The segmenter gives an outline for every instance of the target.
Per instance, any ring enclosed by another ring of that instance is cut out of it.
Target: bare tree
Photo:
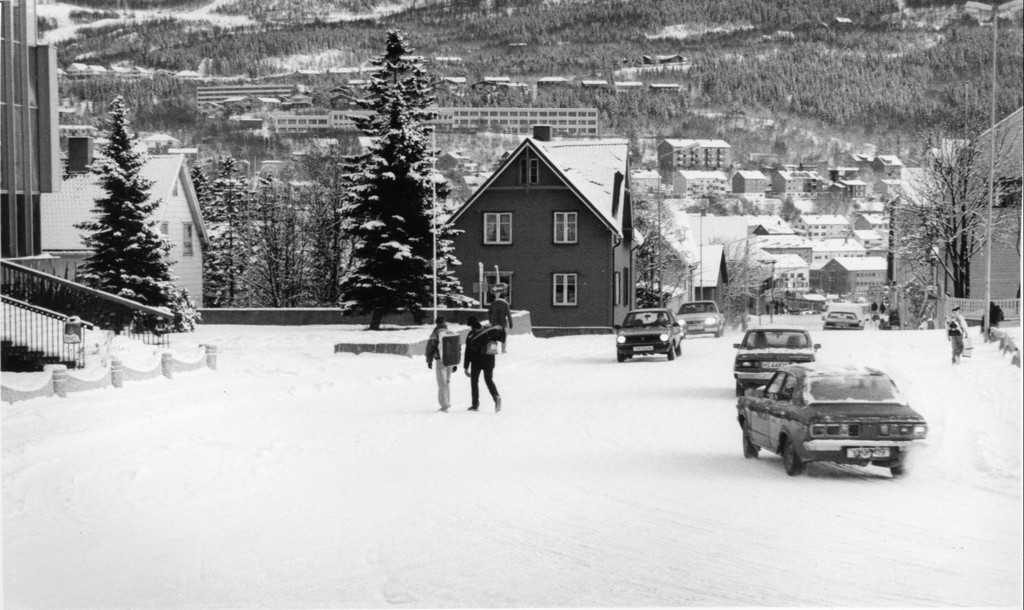
[[[971,259],[985,251],[989,199],[988,170],[988,141],[980,142],[977,138],[961,139],[944,138],[931,148],[921,175],[906,184],[900,195],[890,202],[890,217],[894,225],[895,239],[892,247],[894,254],[910,266],[909,275],[922,277],[929,272],[932,260],[951,285],[954,297],[970,297]],[[993,211],[992,240],[1012,240],[1016,231],[1015,223],[1002,222],[1006,211],[1001,208]],[[1005,142],[997,142],[997,157],[1005,148]],[[1000,200],[1002,185],[996,183],[996,199]]]

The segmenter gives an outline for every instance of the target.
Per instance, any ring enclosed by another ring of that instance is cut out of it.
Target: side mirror
[[[732,346],[735,349],[739,349],[741,346],[741,344],[739,343],[733,343]]]
[[[821,348],[821,344],[815,343],[813,346],[814,350],[816,351],[820,349]]]

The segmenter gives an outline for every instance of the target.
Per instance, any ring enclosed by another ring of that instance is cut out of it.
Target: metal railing
[[[168,345],[167,334],[173,326],[174,316],[170,312],[140,304],[131,300],[95,289],[3,259],[0,263],[0,291],[7,297],[65,316],[75,316],[89,321],[97,327],[123,334],[148,344]]]
[[[7,357],[15,357],[15,350],[22,350],[26,358],[33,352],[38,355],[39,364],[49,361],[53,363],[62,363],[79,368],[84,367],[84,338],[80,337],[77,343],[65,343],[65,325],[70,317],[13,298],[6,295],[0,295],[0,312],[3,324],[0,336],[6,344],[3,349],[8,350]],[[82,328],[93,329],[94,325],[83,321]]]

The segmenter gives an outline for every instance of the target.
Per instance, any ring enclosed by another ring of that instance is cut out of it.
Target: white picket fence
[[[962,314],[967,320],[982,320],[988,305],[984,299],[977,299],[946,297],[940,299],[937,320],[941,321],[951,312],[953,308],[959,306]],[[1020,299],[994,299],[993,301],[1003,310],[1004,320],[1020,322]]]

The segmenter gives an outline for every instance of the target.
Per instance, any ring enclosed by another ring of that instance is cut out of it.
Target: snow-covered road
[[[273,328],[209,326],[198,337],[221,346],[221,370],[70,396],[3,405],[4,582],[7,608],[418,607],[761,605],[1021,605],[1021,372],[996,355],[994,346],[977,346],[975,357],[953,368],[940,331],[815,333],[821,360],[879,365],[890,373],[931,426],[929,439],[911,455],[907,477],[892,480],[886,470],[811,464],[803,477],[788,478],[774,454],[747,461],[742,457],[731,375],[733,337],[687,339],[681,359],[616,362],[609,335],[541,340],[514,335],[495,372],[505,410],[468,413],[468,383],[456,378],[454,413],[435,413],[433,375],[419,358],[329,353],[340,332],[329,327]]]

